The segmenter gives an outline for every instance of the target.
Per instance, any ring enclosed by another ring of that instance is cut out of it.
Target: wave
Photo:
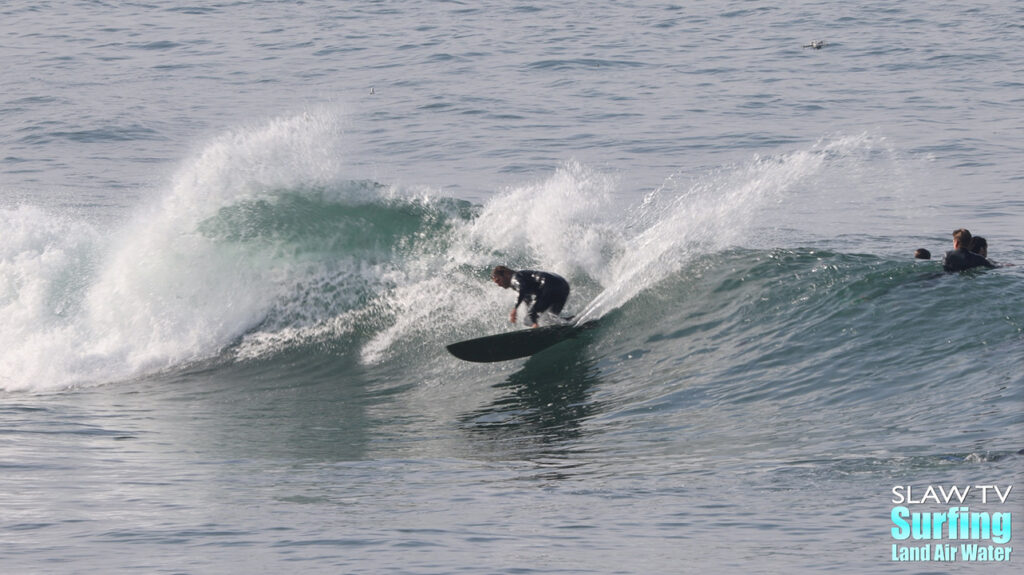
[[[329,112],[282,119],[224,134],[185,162],[167,189],[121,228],[111,232],[25,206],[0,211],[4,239],[0,259],[0,320],[5,326],[0,344],[0,387],[7,390],[43,390],[121,381],[210,361],[222,364],[269,361],[284,354],[303,353],[371,365],[448,361],[438,350],[452,340],[508,329],[504,312],[513,299],[488,281],[492,265],[555,270],[574,285],[568,311],[586,319],[652,314],[642,304],[683,279],[752,259],[775,261],[765,252],[735,253],[778,240],[769,233],[783,222],[772,218],[773,207],[832,169],[876,146],[867,136],[823,141],[807,149],[725,166],[691,179],[676,173],[636,204],[624,198],[619,177],[570,161],[544,179],[499,190],[481,206],[429,191],[407,189],[345,177],[343,124]],[[766,337],[784,341],[783,327],[810,326],[833,313],[824,309],[783,321],[767,321]],[[737,286],[780,278],[756,266],[722,280],[722,294]],[[693,333],[702,323],[681,317],[683,333]],[[673,336],[641,331],[626,340]],[[853,273],[869,272],[878,263],[871,260]]]

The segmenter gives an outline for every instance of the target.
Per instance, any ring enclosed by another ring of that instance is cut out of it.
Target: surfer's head
[[[969,243],[968,250],[984,257],[987,257],[987,241],[984,237],[974,236]]]
[[[491,275],[492,281],[501,287],[508,288],[511,286],[511,280],[515,272],[515,271],[505,266],[499,265],[494,268]]]
[[[927,260],[931,259],[931,255],[930,251],[924,248],[919,248],[915,251],[914,258],[919,259]]]
[[[954,249],[968,248],[970,244],[972,237],[971,233],[967,229],[961,228],[953,232]]]

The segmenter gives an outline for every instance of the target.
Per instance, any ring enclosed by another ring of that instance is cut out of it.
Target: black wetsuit
[[[529,270],[522,270],[515,273],[511,280],[511,287],[517,291],[519,295],[516,304],[516,309],[524,301],[530,302],[529,315],[531,322],[536,324],[540,313],[550,311],[556,315],[560,313],[569,295],[570,289],[569,285],[565,279],[558,275],[546,272]]]
[[[947,252],[943,261],[943,271],[952,272],[962,271],[978,267],[994,268],[995,266],[984,257],[976,253],[961,248]]]

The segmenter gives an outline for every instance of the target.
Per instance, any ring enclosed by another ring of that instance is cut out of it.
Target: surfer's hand
[[[510,314],[509,317],[511,323],[516,323],[517,319],[517,310],[513,309]]]
[[[534,328],[538,328],[539,326],[539,324],[537,323],[533,323],[531,327]]]

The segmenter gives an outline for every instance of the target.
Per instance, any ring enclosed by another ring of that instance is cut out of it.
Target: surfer
[[[968,249],[968,250],[977,254],[987,259],[987,241],[984,237],[978,236],[972,236]]]
[[[1016,264],[1008,263],[999,263],[988,259],[987,248],[987,241],[984,237],[978,236],[974,236],[971,240],[968,250],[977,254],[988,260],[993,267],[1012,267]]]
[[[929,260],[931,259],[931,255],[930,251],[924,248],[919,248],[914,252],[915,259]]]
[[[570,293],[569,283],[559,275],[547,272],[531,270],[513,270],[500,264],[494,268],[491,276],[494,283],[503,288],[512,288],[519,293],[515,306],[509,316],[511,322],[516,324],[519,305],[525,301],[530,303],[528,312],[532,327],[537,328],[540,313],[549,312],[556,315],[560,313]]]
[[[974,252],[970,251],[969,247],[971,244],[972,236],[970,232],[963,228],[953,231],[954,249],[946,253],[943,263],[943,269],[948,272],[962,271],[978,267],[993,268],[996,267],[984,257]]]

